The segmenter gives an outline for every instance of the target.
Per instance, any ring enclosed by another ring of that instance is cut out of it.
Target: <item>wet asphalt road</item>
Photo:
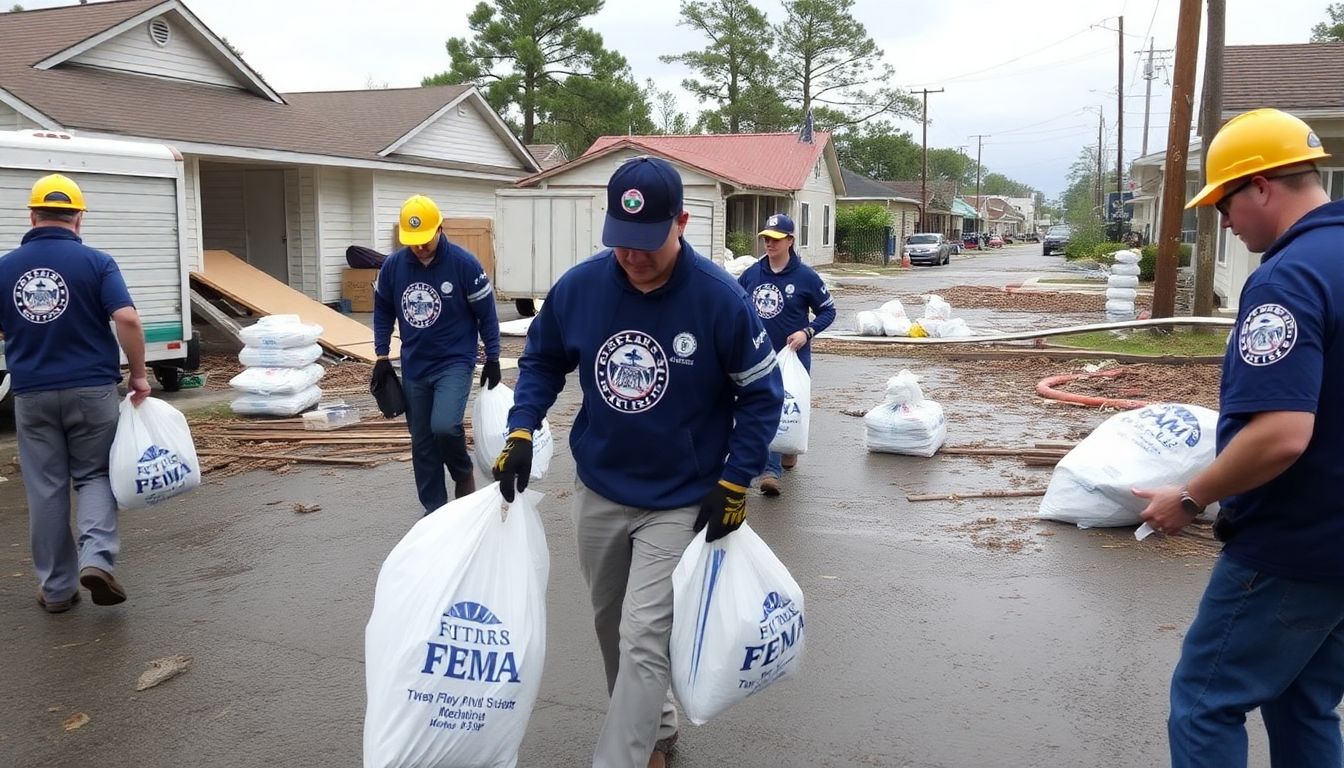
[[[702,728],[686,726],[673,766],[1155,766],[1166,762],[1166,692],[1170,672],[1212,560],[1166,556],[1134,543],[1129,530],[1089,531],[1030,520],[1036,499],[908,503],[904,493],[1044,484],[1049,474],[1004,463],[943,456],[927,459],[868,454],[862,443],[862,421],[838,412],[880,403],[883,384],[904,362],[817,355],[811,451],[786,478],[784,497],[749,499],[749,520],[791,570],[808,597],[808,641],[803,675],[754,697]],[[123,547],[117,572],[132,596],[123,606],[100,609],[86,600],[66,615],[48,616],[36,606],[27,548],[26,510],[17,476],[0,487],[0,766],[151,768],[264,766],[359,766],[364,699],[363,636],[379,564],[417,515],[409,464],[394,464],[371,470],[296,469],[288,474],[256,473],[216,482],[156,509],[122,514]],[[521,766],[587,766],[605,707],[605,690],[584,587],[578,571],[569,506],[574,468],[563,444],[539,490],[552,558],[546,671],[519,762]],[[1005,443],[1054,436],[1101,420],[1090,412],[978,406],[965,374],[925,369],[930,390],[959,398],[948,439]],[[151,659],[181,653],[195,658],[189,672],[156,688],[136,694],[133,684]],[[578,402],[572,386],[551,413],[563,436]],[[1263,734],[1251,718],[1252,765],[1266,763]],[[62,720],[82,711],[91,721],[79,730],[63,732]],[[1004,257],[992,284],[1017,271],[1014,258]],[[321,505],[321,511],[301,516],[290,510],[292,502]],[[974,521],[993,516],[987,534],[971,535]],[[971,282],[960,274],[930,287]]]

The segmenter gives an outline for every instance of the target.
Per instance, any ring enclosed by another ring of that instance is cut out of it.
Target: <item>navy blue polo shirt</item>
[[[1344,436],[1344,270],[1344,200],[1318,207],[1293,226],[1263,255],[1261,266],[1248,278],[1241,295],[1236,328],[1224,361],[1218,439],[1220,453],[1256,413],[1279,411],[1315,413],[1314,433],[1305,452],[1289,469],[1261,487],[1222,501],[1219,530],[1226,543],[1224,553],[1246,566],[1288,578],[1315,581],[1344,582]]]
[[[119,269],[112,256],[84,245],[79,235],[62,227],[35,227],[25,235],[19,248],[0,258],[0,329],[4,334],[5,366],[11,375],[13,392],[20,393],[106,385],[120,382],[120,349],[110,323],[112,312],[134,305]]]

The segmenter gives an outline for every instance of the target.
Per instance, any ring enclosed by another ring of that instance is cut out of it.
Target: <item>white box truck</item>
[[[199,364],[199,342],[191,327],[189,276],[191,268],[186,235],[186,194],[182,156],[173,148],[160,144],[83,138],[60,132],[33,130],[25,131],[0,131],[0,256],[17,247],[30,226],[27,205],[32,184],[43,174],[64,173],[81,186],[88,208],[80,233],[87,244],[111,255],[118,264],[145,326],[147,364],[166,391],[177,390],[182,370],[195,370]],[[0,398],[8,389],[8,380],[0,347]]]

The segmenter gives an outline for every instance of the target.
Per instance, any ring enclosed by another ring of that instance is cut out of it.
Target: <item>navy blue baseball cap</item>
[[[765,228],[757,235],[773,239],[781,239],[794,236],[795,230],[795,225],[792,219],[785,214],[777,213],[772,215],[767,219]]]
[[[683,210],[683,186],[681,176],[670,163],[658,158],[639,156],[622,163],[607,184],[607,210],[603,232],[603,242],[608,247],[619,247],[647,251],[657,251],[666,241],[673,223]]]

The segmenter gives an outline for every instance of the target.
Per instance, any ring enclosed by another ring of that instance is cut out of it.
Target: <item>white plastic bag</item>
[[[673,575],[674,605],[670,647],[673,690],[688,718],[698,726],[770,685],[798,674],[804,649],[804,595],[793,577],[749,524],[743,524],[737,531],[709,545],[703,530],[687,547]]]
[[[491,476],[494,463],[503,449],[507,438],[507,417],[514,404],[514,391],[501,382],[494,389],[478,388],[472,412],[473,456],[477,467],[483,475]],[[545,476],[554,451],[554,438],[548,420],[543,419],[541,428],[533,434],[533,457],[530,479],[539,480]]]
[[[887,313],[896,318],[907,318],[908,316],[903,304],[899,300],[893,299],[883,304],[878,311]]]
[[[266,395],[281,395],[296,394],[316,384],[325,375],[325,369],[320,365],[315,363],[301,368],[277,367],[249,367],[231,379],[229,383],[232,388],[245,392]]]
[[[859,335],[870,336],[880,336],[884,335],[884,331],[883,324],[879,315],[877,312],[864,310],[866,311],[859,311],[856,316],[856,326]]]
[[[1130,250],[1122,250],[1114,253],[1113,257],[1116,263],[1121,264],[1138,264],[1141,259],[1140,253]]]
[[[1133,301],[1116,300],[1112,299],[1105,303],[1104,311],[1107,313],[1134,314],[1136,309]]]
[[[882,324],[883,331],[883,335],[888,336],[908,336],[912,325],[911,321],[903,315],[899,316],[893,315],[881,309],[878,314]]]
[[[166,402],[152,397],[145,399],[138,407],[131,404],[129,396],[120,403],[118,423],[109,458],[109,476],[114,497],[121,508],[130,510],[147,507],[196,488],[201,481],[199,464],[188,424],[182,413]]]
[[[942,323],[937,326],[937,337],[942,338],[953,338],[968,337],[972,335],[971,331],[963,318],[958,317],[950,319]]]
[[[941,447],[946,438],[946,425],[942,407],[937,402],[925,399],[914,375],[907,369],[889,380],[885,401],[867,412],[864,417],[866,446],[869,451],[930,457]]]
[[[300,368],[314,363],[320,359],[323,352],[319,344],[311,344],[307,346],[286,348],[262,348],[246,346],[239,352],[238,359],[244,365],[250,367],[269,367]]]
[[[1080,527],[1137,526],[1147,501],[1133,495],[1131,489],[1183,484],[1214,461],[1218,413],[1200,406],[1176,404],[1156,404],[1109,417],[1058,463],[1037,514],[1039,518],[1074,523]]]
[[[312,386],[295,394],[281,395],[262,395],[251,393],[244,393],[234,399],[231,404],[232,411],[239,415],[293,416],[317,404],[322,396],[322,390],[316,386]]]
[[[801,455],[807,452],[810,417],[810,394],[811,390],[810,375],[793,350],[786,346],[776,356],[781,375],[784,392],[783,408],[777,432],[769,447],[769,452],[792,455]]]
[[[926,304],[924,314],[924,318],[928,319],[943,320],[949,320],[952,316],[952,306],[938,295],[929,294],[926,299]]]
[[[1119,288],[1111,287],[1106,292],[1106,299],[1112,300],[1128,302],[1132,304],[1137,297],[1137,289],[1131,288]]]
[[[302,323],[297,315],[269,315],[262,318],[252,325],[242,328],[239,332],[239,338],[248,346],[263,348],[283,348],[304,347],[314,344],[322,336],[323,328],[319,325]]]
[[[1107,281],[1108,288],[1137,288],[1139,284],[1139,278],[1136,276],[1132,276],[1112,274]]]
[[[364,768],[513,767],[541,681],[545,654],[546,602],[549,562],[545,534],[536,506],[542,495],[526,490],[501,514],[504,504],[497,482],[421,518],[386,557],[378,576],[372,612],[365,633],[365,669],[367,702],[363,739]]]
[[[1141,269],[1138,264],[1116,263],[1110,269],[1110,273],[1114,275],[1138,277],[1141,273]]]

